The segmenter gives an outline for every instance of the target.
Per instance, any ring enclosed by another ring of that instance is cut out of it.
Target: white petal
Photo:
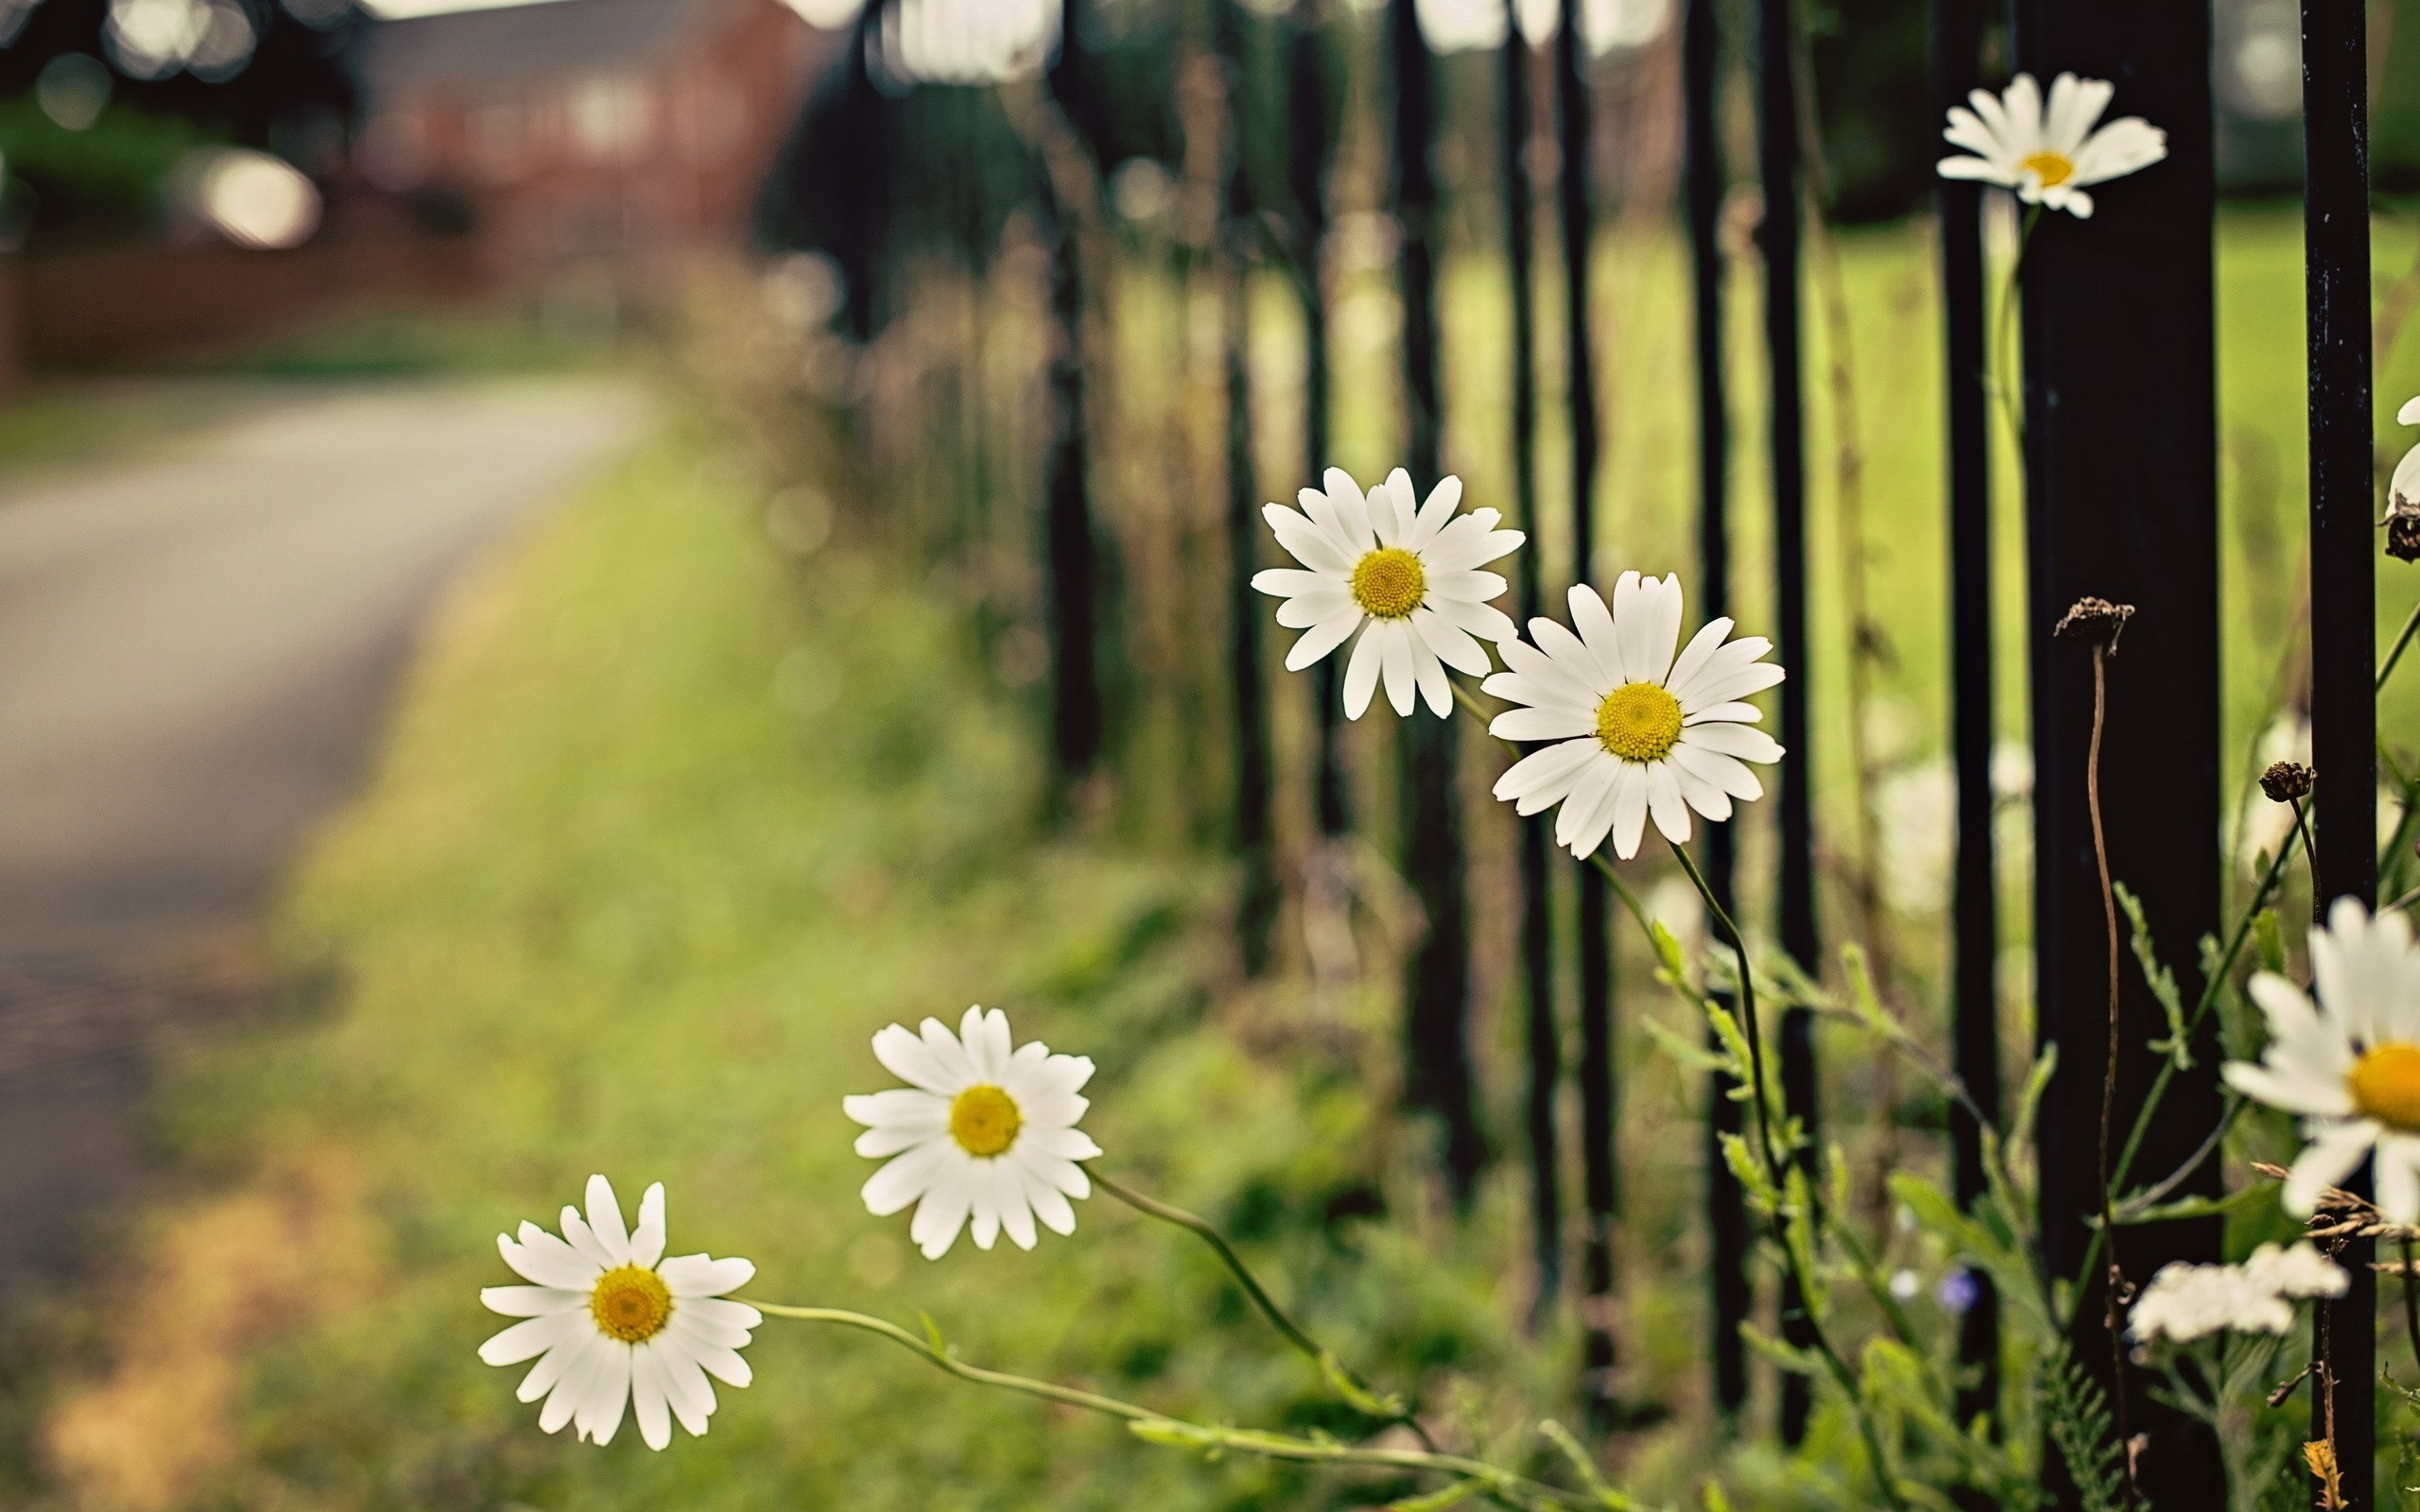
[[[541,1430],[552,1435],[576,1417],[597,1376],[605,1370],[609,1350],[616,1342],[592,1330],[562,1352],[553,1386],[540,1416]],[[533,1379],[559,1356],[549,1355],[531,1372]],[[529,1382],[524,1381],[524,1391],[529,1389]]]
[[[1300,562],[1314,571],[1333,575],[1350,575],[1357,559],[1339,551],[1328,536],[1305,516],[1273,503],[1264,508],[1264,517],[1282,546]]]
[[[941,1137],[894,1157],[871,1176],[861,1189],[861,1197],[873,1216],[890,1216],[925,1195],[951,1166],[957,1147],[949,1139]]]
[[[1685,844],[1691,836],[1691,823],[1688,806],[1683,798],[1677,778],[1667,763],[1657,762],[1644,765],[1649,805],[1657,829],[1673,845]]]
[[[1493,669],[1488,654],[1469,634],[1429,610],[1425,608],[1415,610],[1409,620],[1414,632],[1439,661],[1458,671],[1476,677],[1487,677]]]
[[[1406,640],[1409,646],[1420,693],[1435,714],[1441,718],[1451,718],[1454,702],[1451,684],[1443,665],[1433,647],[1413,628],[1407,627]]]
[[[1648,785],[1644,768],[1636,764],[1624,763],[1616,781],[1611,830],[1617,859],[1628,860],[1636,856],[1649,806]]]
[[[552,1349],[571,1345],[583,1336],[596,1333],[595,1323],[582,1308],[527,1317],[487,1339],[477,1351],[482,1362],[493,1366],[509,1366],[535,1358]]]
[[[1594,826],[1596,838],[1601,838],[1604,827],[1611,822],[1611,797],[1624,765],[1598,751],[1570,779],[1557,816],[1555,842],[1581,856],[1593,848],[1594,839],[1582,839]],[[1534,802],[1530,812],[1546,805]]]
[[[1459,476],[1448,474],[1438,482],[1415,515],[1407,537],[1407,544],[1413,549],[1420,549],[1440,533],[1453,518],[1462,497],[1463,486]]]
[[[1760,730],[1745,725],[1726,723],[1713,723],[1685,728],[1679,744],[1762,764],[1777,763],[1785,753],[1779,744]]]
[[[2282,1196],[2284,1209],[2292,1216],[2306,1218],[2311,1214],[2323,1189],[2342,1182],[2360,1162],[2375,1142],[2376,1126],[2364,1121],[2329,1125],[2318,1132],[2293,1164]]]
[[[631,1395],[633,1413],[643,1440],[650,1450],[663,1451],[672,1439],[668,1405],[668,1371],[661,1349],[651,1341],[634,1348],[632,1360]]]
[[[480,1293],[482,1304],[501,1315],[526,1318],[542,1316],[585,1306],[590,1293],[552,1287],[530,1285],[486,1287]]]
[[[2330,1083],[2279,1073],[2269,1067],[2238,1061],[2222,1066],[2222,1078],[2234,1090],[2262,1104],[2293,1113],[2315,1116],[2344,1117],[2354,1113],[2352,1099],[2341,1080]]]
[[[1345,593],[1349,593],[1350,578],[1335,574],[1295,569],[1265,569],[1254,574],[1251,586],[1256,591],[1265,594],[1288,598]]]
[[[1489,725],[1490,733],[1501,739],[1523,741],[1564,740],[1594,733],[1596,727],[1594,715],[1564,706],[1514,709],[1495,716]]]
[[[718,1297],[746,1285],[756,1275],[753,1263],[744,1258],[733,1257],[715,1259],[701,1253],[665,1260],[656,1272],[673,1297],[698,1298]]]
[[[606,1340],[606,1348],[595,1374],[591,1377],[575,1418],[579,1435],[601,1445],[611,1443],[625,1415],[629,1404],[631,1347],[617,1340]]]
[[[1379,624],[1373,623],[1357,643],[1347,666],[1342,691],[1344,712],[1348,719],[1358,720],[1367,710],[1377,683],[1383,660]]]
[[[1618,618],[1590,586],[1581,583],[1570,588],[1567,598],[1575,631],[1590,656],[1607,691],[1632,682],[1620,646]],[[1634,592],[1638,574],[1627,571],[1616,584],[1616,597],[1617,604]]]
[[[554,1391],[571,1364],[578,1359],[584,1341],[597,1337],[592,1329],[575,1336],[573,1340],[545,1353],[524,1377],[516,1388],[516,1400],[524,1403],[535,1401]]]
[[[943,1097],[953,1096],[968,1083],[952,1062],[938,1058],[925,1040],[903,1026],[894,1023],[878,1032],[873,1039],[873,1050],[879,1062],[895,1075],[920,1089]]]
[[[631,1263],[652,1268],[662,1257],[666,1245],[666,1198],[662,1182],[651,1184],[643,1194],[638,1226],[631,1238]]]
[[[1322,483],[1326,496],[1334,507],[1347,540],[1354,549],[1346,559],[1348,568],[1358,557],[1375,548],[1377,543],[1372,525],[1369,507],[1363,491],[1352,477],[1340,469],[1330,467],[1324,473]]]
[[[1506,770],[1493,786],[1493,796],[1501,800],[1516,801],[1523,816],[1533,813],[1563,797],[1591,758],[1602,749],[1593,739],[1576,739],[1534,750]]]
[[[586,1293],[605,1268],[579,1253],[564,1241],[527,1221],[521,1226],[519,1242],[499,1234],[499,1249],[507,1264],[518,1274],[538,1285]]]
[[[1285,663],[1288,671],[1301,671],[1318,662],[1351,636],[1363,624],[1363,616],[1357,606],[1348,605],[1348,610],[1312,626],[1289,649]]]
[[[2420,425],[2420,395],[2406,402],[2397,412],[2397,423],[2404,425]]]
[[[1390,702],[1399,715],[1408,716],[1413,713],[1416,678],[1413,652],[1409,627],[1400,621],[1381,621],[1371,632],[1379,640],[1383,679]]]
[[[693,1348],[682,1330],[671,1328],[656,1341],[665,1370],[665,1383],[671,1410],[682,1424],[694,1435],[703,1435],[708,1430],[710,1418],[717,1406],[713,1391],[696,1359]]]
[[[2016,182],[2016,175],[2009,169],[1984,157],[1958,155],[1942,158],[1937,162],[1936,170],[1941,177],[1956,180],[1978,180],[2010,186]]]
[[[2391,1223],[2409,1225],[2420,1219],[2420,1142],[2389,1135],[2379,1140],[2372,1168],[2379,1207]]]
[[[988,1083],[997,1085],[1007,1074],[1012,1048],[1012,1036],[1005,1012],[997,1009],[986,1010],[975,1005],[968,1009],[961,1025],[961,1036],[978,1074]]]
[[[952,1160],[945,1163],[931,1187],[925,1192],[911,1221],[910,1237],[928,1260],[937,1260],[947,1252],[965,1225],[973,1201],[971,1173],[964,1168],[967,1162]]]
[[[617,1266],[631,1263],[632,1256],[631,1239],[613,1187],[602,1174],[590,1177],[586,1194],[589,1224],[613,1257],[613,1263]]]
[[[564,1238],[582,1259],[596,1265],[600,1272],[612,1269],[624,1263],[624,1258],[596,1234],[576,1208],[566,1205],[559,1215],[559,1224]]]

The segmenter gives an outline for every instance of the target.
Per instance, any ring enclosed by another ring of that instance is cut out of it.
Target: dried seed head
[[[2271,800],[2281,803],[2291,801],[2308,796],[2312,790],[2315,775],[2310,767],[2290,762],[2278,762],[2268,767],[2259,780],[2260,788]]]
[[[2078,600],[2056,625],[2053,634],[2059,638],[2079,640],[2115,654],[2120,634],[2136,610],[2134,606],[2118,604],[2095,596],[2086,596]]]
[[[2393,495],[2383,524],[2386,534],[2385,551],[2389,556],[2407,562],[2420,560],[2420,501],[2398,492]]]

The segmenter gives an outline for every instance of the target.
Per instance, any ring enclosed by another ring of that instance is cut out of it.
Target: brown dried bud
[[[2264,794],[2274,802],[2285,803],[2308,796],[2313,787],[2315,773],[2308,766],[2289,762],[2278,762],[2270,766],[2259,779],[2259,784]]]
[[[2420,560],[2420,499],[2410,498],[2397,491],[2393,497],[2383,523],[2386,535],[2385,553],[2391,557],[2406,562]]]
[[[2093,595],[2077,601],[2056,625],[2053,634],[2062,639],[2076,639],[2105,649],[2114,656],[2120,634],[2135,611],[2135,606],[2117,604]]]

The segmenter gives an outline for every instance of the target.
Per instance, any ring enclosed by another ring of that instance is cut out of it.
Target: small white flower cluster
[[[2293,1329],[2297,1299],[2343,1297],[2350,1285],[2349,1274],[2306,1241],[2286,1248],[2265,1243],[2238,1265],[2171,1263],[2162,1268],[2139,1295],[2129,1314],[2127,1336],[2139,1346],[2149,1346],[2162,1339],[2184,1344],[2221,1332],[2283,1335]]]

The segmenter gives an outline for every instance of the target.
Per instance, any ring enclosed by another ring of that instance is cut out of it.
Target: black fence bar
[[[2362,0],[2306,0],[2302,7],[2311,605],[2311,672],[2316,861],[2322,904],[2348,895],[2374,906],[2377,884],[2376,546],[2372,462],[2372,318],[2367,155],[2366,15]],[[2354,1280],[2344,1298],[2320,1302],[2315,1343],[2334,1382],[2331,1421],[2343,1506],[2364,1512],[2375,1506],[2376,1275],[2369,1267],[2375,1241],[2356,1238],[2338,1255]]]
[[[1323,28],[1319,15],[1321,0],[1296,0],[1288,60],[1288,175],[1294,218],[1294,251],[1305,336],[1304,433],[1306,477],[1315,488],[1330,461],[1330,357],[1323,249],[1327,220],[1325,198],[1329,160],[1335,137]],[[1316,664],[1314,683],[1316,707],[1315,812],[1320,833],[1332,841],[1347,833],[1351,821],[1341,753],[1341,655],[1330,655]]]
[[[1534,319],[1535,195],[1527,150],[1533,124],[1530,77],[1534,57],[1520,29],[1516,0],[1505,0],[1506,37],[1501,51],[1499,171],[1504,198],[1512,328],[1512,416],[1516,513],[1533,543],[1516,558],[1518,611],[1523,624],[1543,610],[1536,447],[1538,413]],[[1561,1075],[1561,1055],[1554,1003],[1547,819],[1543,814],[1521,822],[1518,857],[1522,976],[1525,997],[1528,1075],[1526,1123],[1531,1167],[1532,1250],[1538,1276],[1532,1316],[1541,1316],[1561,1288],[1563,1255],[1560,1160],[1555,1108]]]
[[[1723,260],[1719,223],[1726,184],[1719,129],[1720,30],[1718,0],[1685,0],[1682,25],[1685,210],[1691,251],[1698,422],[1700,594],[1705,618],[1717,618],[1729,610],[1728,464],[1729,432],[1723,339]],[[1754,1300],[1747,1265],[1751,1243],[1741,1188],[1721,1153],[1720,1139],[1744,1131],[1744,1108],[1728,1095],[1736,1083],[1716,1072],[1709,1078],[1703,1158],[1706,1184],[1710,1339],[1717,1406],[1729,1417],[1746,1404],[1749,1388],[1746,1345],[1739,1329],[1750,1317]],[[1717,899],[1736,914],[1734,831],[1729,825],[1709,824],[1701,842],[1703,869]],[[1576,0],[1565,0],[1566,17],[1576,9]]]
[[[1780,741],[1789,753],[1780,772],[1777,897],[1780,944],[1807,971],[1822,971],[1815,902],[1809,652],[1807,616],[1800,258],[1800,157],[1798,103],[1793,57],[1798,20],[1793,0],[1758,0],[1757,135],[1764,206],[1759,236],[1765,267],[1765,326],[1770,402],[1770,461],[1774,519],[1775,640],[1790,676],[1780,691]],[[1813,1137],[1819,1106],[1811,1012],[1791,1006],[1781,1015],[1779,1057],[1784,1103]],[[1779,1429],[1787,1444],[1803,1439],[1811,1400],[1809,1380],[1800,1374],[1783,1375]],[[1813,1342],[1800,1297],[1785,1284],[1781,1331],[1786,1341],[1804,1347]]]
[[[1936,195],[1941,240],[1950,558],[1951,747],[1956,775],[1956,847],[1953,874],[1951,1022],[1953,1068],[1984,1115],[1996,1118],[2000,1098],[1996,959],[1998,941],[1993,821],[1994,678],[1987,322],[1981,187],[1971,181],[1940,178]],[[1932,0],[1932,70],[1937,121],[1979,84],[1983,21],[1981,0]],[[1960,1362],[1966,1373],[1957,1404],[1961,1423],[1998,1409],[1999,1350],[1997,1297],[1989,1279],[1974,1271],[1975,1296],[1960,1321]],[[1986,1196],[1982,1127],[1965,1108],[1950,1108],[1954,1195],[1963,1208]]]
[[[2091,220],[2045,211],[2026,252],[2023,293],[2032,713],[2036,761],[2036,978],[2040,1034],[2060,1055],[2039,1120],[2042,1235],[2053,1274],[2080,1280],[2070,1339],[2076,1360],[2107,1385],[2118,1366],[2104,1326],[2107,1268],[2078,1278],[2100,1203],[2099,1118],[2107,1059],[2110,962],[2087,799],[2086,767],[2094,713],[2093,657],[2051,629],[2075,600],[2092,594],[2137,608],[2109,667],[2110,698],[2100,766],[2111,874],[2141,895],[2152,934],[2190,1003],[2200,988],[2194,943],[2220,927],[2220,711],[2210,9],[2205,0],[2017,0],[2016,63],[2046,82],[2061,71],[2118,82],[2113,113],[2140,114],[2168,132],[2169,159],[2130,178],[2094,186]],[[2141,1486],[2159,1512],[2204,1512],[2225,1495],[2215,1442],[2204,1428],[2151,1400],[2142,1370],[2124,1367],[2126,1432],[2149,1435],[2138,1459]],[[2220,1116],[2216,1023],[2205,1022],[2150,1128],[2133,1169],[2138,1182],[2164,1178],[2192,1154]],[[2130,1127],[2164,1058],[2151,1048],[2164,1017],[2132,962],[2124,964],[2115,1127]],[[2115,1257],[2136,1285],[2168,1262],[2220,1259],[2219,1219],[2124,1227]],[[2205,1162],[2176,1194],[2214,1194],[2221,1173]]]
[[[1221,338],[1227,419],[1227,505],[1225,516],[1229,561],[1229,663],[1234,803],[1231,825],[1240,868],[1236,919],[1237,949],[1245,975],[1256,977],[1266,970],[1280,895],[1272,852],[1271,816],[1273,753],[1262,649],[1263,607],[1251,584],[1265,526],[1258,517],[1249,363],[1251,276],[1258,232],[1245,164],[1247,115],[1257,92],[1249,88],[1245,18],[1239,0],[1223,0],[1218,9],[1217,33],[1225,88],[1219,296],[1224,306]]]
[[[1091,772],[1101,753],[1106,732],[1102,691],[1097,657],[1098,565],[1090,493],[1080,255],[1077,219],[1081,208],[1064,205],[1046,170],[1040,175],[1044,213],[1052,232],[1051,309],[1055,330],[1049,375],[1054,428],[1048,454],[1045,532],[1046,617],[1050,645],[1051,730],[1055,785],[1063,803],[1066,784]],[[1048,79],[1053,95],[1073,119],[1083,120],[1082,101],[1076,97],[1082,73],[1078,4],[1063,4],[1059,51]]]
[[[1400,723],[1404,760],[1403,805],[1406,876],[1423,909],[1427,929],[1407,963],[1406,1085],[1409,1101],[1437,1118],[1443,1137],[1445,1173],[1457,1203],[1468,1206],[1486,1153],[1477,1116],[1477,1090],[1468,1046],[1469,960],[1464,847],[1456,791],[1459,723],[1420,709]],[[1438,350],[1434,252],[1436,186],[1431,162],[1436,125],[1434,64],[1418,22],[1416,0],[1391,0],[1389,41],[1394,94],[1394,207],[1399,225],[1409,470],[1420,490],[1434,487],[1441,471]]]
[[[1582,1360],[1585,1398],[1595,1426],[1610,1423],[1616,1340],[1615,1332],[1616,1243],[1618,1215],[1618,1088],[1614,1051],[1613,986],[1609,887],[1594,866],[1579,865],[1576,873],[1575,929],[1582,1182],[1586,1220],[1582,1259],[1584,1297]],[[1592,135],[1582,6],[1576,0],[1563,0],[1555,42],[1556,126],[1560,161],[1559,206],[1564,285],[1566,405],[1570,433],[1570,534],[1573,581],[1589,582],[1594,569],[1596,486],[1601,450],[1594,362],[1590,269],[1595,219],[1591,179]]]

